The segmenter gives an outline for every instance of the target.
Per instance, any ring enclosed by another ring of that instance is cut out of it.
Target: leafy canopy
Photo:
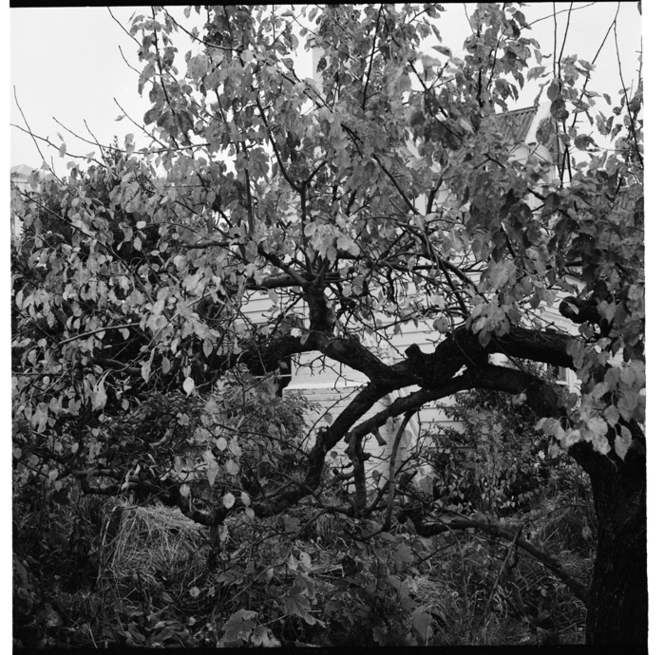
[[[423,39],[436,38],[440,5],[314,6],[304,19],[286,7],[225,6],[185,9],[188,28],[163,7],[135,17],[130,28],[142,66],[137,89],[152,103],[140,129],[150,136],[149,146],[138,148],[132,135],[84,173],[75,166],[67,179],[45,184],[41,194],[14,194],[24,232],[13,242],[14,412],[18,442],[14,453],[27,476],[47,458],[52,481],[68,472],[95,467],[97,438],[104,418],[123,414],[152,394],[176,390],[206,398],[225,372],[237,369],[265,376],[291,357],[308,351],[361,372],[368,381],[339,416],[317,435],[308,452],[306,475],[266,500],[251,499],[259,514],[279,511],[318,486],[327,452],[344,439],[354,466],[357,513],[367,509],[363,441],[391,419],[464,389],[489,388],[520,394],[544,420],[540,425],[562,445],[588,458],[595,451],[620,461],[641,443],[644,417],[644,315],[641,85],[631,97],[625,91],[609,119],[596,110],[589,84],[594,66],[571,55],[556,63],[551,77],[522,12],[512,3],[477,5],[463,55],[456,57],[441,43],[423,53]],[[537,142],[517,157],[502,111],[517,98],[527,80],[543,80],[551,114],[537,128]],[[579,395],[561,406],[547,383],[519,367],[491,363],[493,353],[572,368],[580,382]],[[411,325],[431,326],[436,351],[426,354],[413,345],[404,353],[392,346]],[[156,475],[150,482],[189,513],[192,508],[172,478]],[[293,64],[304,50],[315,56],[316,77],[300,79]],[[612,145],[599,149],[576,120],[583,114]],[[368,413],[378,400],[401,389],[404,395],[370,418]],[[259,320],[250,300],[267,296],[269,308]],[[192,44],[186,52],[175,46],[175,34]],[[221,511],[198,519],[217,523],[225,514]]]

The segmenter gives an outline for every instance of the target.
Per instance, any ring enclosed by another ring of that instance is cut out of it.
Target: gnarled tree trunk
[[[647,553],[646,540],[646,476],[645,455],[631,448],[623,462],[617,463],[605,456],[593,457],[592,465],[587,467],[591,480],[598,526],[598,544],[592,582],[587,602],[586,644],[619,644],[646,645],[648,629]]]

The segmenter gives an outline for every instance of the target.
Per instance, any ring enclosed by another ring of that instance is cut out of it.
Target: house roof
[[[535,105],[526,108],[509,111],[496,115],[499,127],[510,141],[516,144],[524,142],[529,132],[539,107]]]
[[[34,171],[31,167],[24,164],[19,165],[15,166],[10,169],[10,175],[12,180],[19,178],[27,178]]]
[[[36,169],[24,164],[20,164],[10,168],[10,181],[11,185],[15,186],[24,191],[34,190],[39,191],[41,187],[41,182],[49,179],[53,177],[51,174],[41,169]],[[36,173],[37,181],[37,186],[33,187],[29,180],[33,173]]]

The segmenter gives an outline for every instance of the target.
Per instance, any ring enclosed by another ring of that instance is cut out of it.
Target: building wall
[[[348,405],[368,379],[360,372],[314,352],[294,356],[291,381],[284,391],[284,395],[302,393],[313,405],[309,418],[311,435],[315,434],[317,429],[332,423]],[[392,335],[388,343],[364,342],[386,361],[404,359],[406,348],[415,343],[425,352],[432,352],[441,335],[433,328],[431,320],[422,320],[416,325],[412,323],[403,326],[402,330]],[[410,421],[401,439],[397,453],[397,467],[407,458],[408,454],[429,430],[435,430],[454,423],[434,402],[422,408]],[[365,451],[373,457],[367,465],[368,473],[376,469],[386,475],[389,468],[389,461],[401,422],[398,418],[380,429],[380,435],[386,443],[382,446],[373,435],[365,439]],[[274,305],[266,293],[254,292],[248,301],[244,313],[255,325],[266,322]],[[366,420],[387,407],[399,396],[405,396],[417,389],[413,387],[390,394],[376,404],[359,422]],[[345,461],[344,451],[346,444],[342,443],[336,452]]]

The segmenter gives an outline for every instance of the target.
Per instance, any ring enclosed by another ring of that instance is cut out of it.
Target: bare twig
[[[615,24],[618,15],[619,5],[613,20],[609,26],[599,47],[593,58],[590,63],[594,65],[598,58]],[[586,88],[590,79],[590,76],[587,76],[584,82],[581,92],[581,98],[585,94]],[[574,118],[572,122],[571,129],[575,127],[577,121],[580,114],[575,112]]]
[[[558,78],[560,75],[560,61],[557,57],[557,19],[556,4],[557,3],[553,2],[553,9],[554,31],[553,60],[554,68],[553,72],[554,78]],[[558,72],[556,72],[556,65],[558,65]]]
[[[122,49],[119,45],[118,48],[122,57],[124,61],[131,70],[132,70],[140,76],[140,71],[130,64],[126,58]]]
[[[554,13],[541,18],[535,20],[528,23],[531,28],[535,24],[544,20],[547,20],[553,17],[555,18],[556,13],[561,13],[567,10],[562,10],[558,12],[554,12]],[[586,8],[598,4],[595,2],[590,2],[588,4],[576,7],[570,8],[569,12],[570,11],[574,11]]]
[[[629,118],[629,130],[634,138],[635,146],[633,150],[636,152],[640,164],[643,168],[643,158],[636,142],[635,118],[636,117],[630,106],[630,102],[627,94],[627,90],[623,76],[621,58],[618,44],[617,27],[617,18],[618,12],[617,10],[613,25],[614,37],[618,67],[625,103]],[[618,11],[621,4],[618,2]]]
[[[163,151],[174,149],[168,146],[160,140],[152,133],[148,131],[145,127],[134,120],[126,111],[114,97],[114,101],[126,117],[138,128],[147,136],[162,147]],[[184,147],[179,149],[189,149]],[[122,152],[127,152],[125,151],[119,151]]]
[[[571,14],[573,2],[570,2],[570,6],[567,15],[567,21],[562,43],[560,49],[558,61],[558,70],[560,71],[563,54],[569,30],[570,24]]]
[[[140,322],[134,322],[126,324],[114,326],[108,326],[89,331],[64,340],[58,343],[61,346],[71,342],[102,332],[116,330],[124,329],[132,327],[140,326]]]
[[[140,48],[141,44],[136,38],[136,37],[131,34],[126,28],[113,14],[110,7],[107,7],[107,9],[112,18],[131,39],[132,39]]]
[[[279,154],[279,151],[273,138],[269,122],[262,106],[257,96],[256,100],[257,106],[267,132],[268,138],[271,144],[279,167],[284,178],[292,189],[300,194],[302,187],[302,185],[296,183],[294,179],[289,175]]]
[[[104,148],[99,141],[90,128],[86,119],[84,119],[84,124],[87,130],[93,139],[100,151],[100,153],[103,158],[104,152]]]
[[[500,570],[497,575],[487,601],[483,612],[478,622],[478,625],[482,625],[485,617],[489,609],[498,584],[502,575],[504,570],[509,566],[510,559],[511,559],[516,548],[516,545],[522,530],[522,525],[519,525],[509,546],[506,554],[503,560]]]
[[[37,142],[37,138],[34,134],[21,107],[17,97],[16,87],[14,85],[14,98],[17,106],[20,112],[27,129],[22,128],[19,126],[14,125],[25,132],[30,135],[37,150],[42,159],[42,161],[46,161],[44,156]],[[50,144],[50,142],[46,139],[41,139],[43,140]]]
[[[379,7],[378,14],[375,25],[373,39],[372,48],[369,63],[367,74],[366,82],[364,86],[363,94],[362,107],[363,111],[366,109],[367,93],[371,75],[373,62],[376,49],[376,45],[380,23],[381,15],[383,11],[383,3]]]

